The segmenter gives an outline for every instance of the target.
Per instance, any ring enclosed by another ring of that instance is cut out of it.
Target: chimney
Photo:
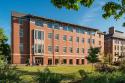
[[[109,28],[109,34],[114,34],[115,33],[115,29],[113,25],[112,27]]]

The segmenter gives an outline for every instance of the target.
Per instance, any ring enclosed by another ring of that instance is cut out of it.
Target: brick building
[[[105,35],[104,40],[105,38],[104,43],[104,47],[105,55],[111,56],[108,58],[112,58],[113,63],[114,62],[120,60],[122,60],[125,55],[125,33],[121,31],[115,30],[115,28],[114,27],[110,27],[109,29],[109,33],[106,34],[105,32]]]
[[[28,59],[29,59],[31,65],[38,64],[45,65],[68,64],[74,65],[79,64],[87,64],[87,60],[85,58],[88,54],[88,48],[89,50],[90,46],[95,47],[101,47],[101,53],[103,53],[104,47],[104,35],[97,29],[87,27],[69,23],[59,21],[42,17],[32,15],[28,14],[24,14],[15,12],[12,12],[11,19],[12,29],[11,34],[12,42],[11,40],[12,56],[12,63],[15,64],[25,64]]]

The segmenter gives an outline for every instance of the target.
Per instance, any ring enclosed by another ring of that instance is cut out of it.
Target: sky
[[[7,35],[9,39],[9,43],[10,41],[11,23],[11,12],[14,11],[20,12],[23,13],[36,15],[40,16],[57,20],[72,23],[77,24],[94,28],[96,28],[103,32],[108,30],[109,27],[113,26],[118,30],[125,31],[125,29],[123,26],[122,28],[122,23],[125,22],[125,19],[123,18],[120,19],[116,21],[112,17],[106,20],[102,18],[103,10],[102,12],[102,7],[105,3],[107,1],[117,1],[115,0],[96,0],[90,8],[82,7],[77,11],[72,10],[68,10],[64,8],[60,9],[56,8],[51,2],[50,0],[0,0],[0,27],[2,27]]]

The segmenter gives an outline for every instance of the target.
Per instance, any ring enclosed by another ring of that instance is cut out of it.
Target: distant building
[[[105,55],[107,55],[112,56],[113,60],[112,61],[114,62],[120,60],[124,59],[122,58],[125,57],[125,33],[121,31],[115,30],[115,28],[114,27],[110,27],[109,29],[109,33],[107,35],[105,32],[104,40],[105,38],[104,43],[104,47]]]
[[[11,37],[12,59],[12,63],[15,64],[25,64],[28,59],[29,59],[31,65],[34,64],[48,65],[65,64],[69,64],[74,65],[79,64],[77,65],[83,64],[87,64],[86,56],[88,56],[88,50],[91,46],[94,47],[100,47],[101,49],[101,53],[103,53],[104,49],[104,35],[97,29],[87,27],[69,23],[59,21],[42,17],[32,15],[28,14],[23,14],[15,12],[13,12],[11,18],[12,16],[11,22],[12,26]]]

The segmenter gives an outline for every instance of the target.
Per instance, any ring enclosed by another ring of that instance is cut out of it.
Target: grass
[[[44,68],[48,67],[49,68],[51,72],[62,74],[64,74],[68,76],[68,75],[71,76],[72,76],[77,79],[81,77],[80,76],[78,72],[80,70],[85,70],[86,72],[90,72],[92,69],[91,65],[79,65],[77,66],[17,66],[17,71],[18,71],[22,74],[20,78],[24,81],[24,83],[28,82],[33,83],[35,82],[35,78],[38,74],[38,71],[42,71]]]

